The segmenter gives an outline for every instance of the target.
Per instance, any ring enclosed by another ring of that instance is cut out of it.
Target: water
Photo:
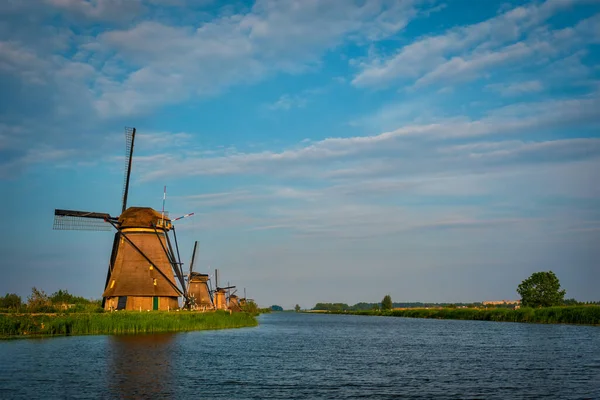
[[[260,327],[235,330],[137,336],[96,336],[0,341],[0,398],[99,398],[256,399],[456,398],[519,399],[523,398],[600,399],[600,327],[483,322],[283,313],[260,316]]]

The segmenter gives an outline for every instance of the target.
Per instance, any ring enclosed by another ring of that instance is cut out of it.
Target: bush
[[[5,309],[11,311],[19,310],[21,308],[22,302],[21,297],[15,294],[7,293],[2,299],[0,296],[0,307],[1,309]]]

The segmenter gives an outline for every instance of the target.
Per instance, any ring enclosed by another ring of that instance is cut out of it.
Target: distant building
[[[481,303],[485,306],[509,305],[513,305],[513,308],[516,309],[520,308],[521,304],[521,300],[498,300],[496,301],[484,301]]]

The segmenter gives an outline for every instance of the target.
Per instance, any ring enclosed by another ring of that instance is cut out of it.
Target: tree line
[[[48,313],[67,310],[76,311],[97,311],[101,306],[101,300],[92,300],[79,296],[74,295],[65,290],[59,290],[49,295],[34,286],[31,293],[24,302],[21,297],[13,293],[7,293],[4,297],[0,297],[0,311],[5,312],[23,312]]]
[[[522,281],[518,286],[516,291],[521,297],[521,305],[525,307],[538,308],[545,307],[566,306],[589,305],[600,305],[600,301],[592,302],[580,302],[572,298],[565,300],[566,290],[562,289],[558,277],[551,271],[534,273],[528,278]],[[482,302],[464,303],[429,303],[415,302],[393,303],[390,296],[386,295],[380,303],[369,303],[363,302],[357,303],[351,306],[345,303],[317,303],[312,310],[337,312],[344,311],[356,311],[391,310],[396,308],[478,308],[483,306]],[[497,305],[486,305],[485,308],[512,308],[515,306],[508,304],[501,304]]]
[[[344,303],[325,303],[321,302],[316,304],[311,310],[324,311],[360,311],[377,310],[382,309],[384,303],[382,299],[382,302],[377,303],[361,302],[351,305]],[[482,302],[466,303],[445,303],[423,302],[392,302],[390,308],[428,308],[451,307],[459,307],[463,306],[468,307],[482,307]]]

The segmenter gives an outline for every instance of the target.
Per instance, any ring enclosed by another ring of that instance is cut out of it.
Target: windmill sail
[[[132,128],[126,127],[125,130],[126,144],[125,173],[123,189],[122,206],[122,213],[127,209],[127,201],[132,162],[132,159],[136,129],[137,128]]]
[[[93,212],[56,209],[53,226],[53,230],[79,230],[102,231],[107,231],[112,229],[112,225],[107,221],[113,219],[109,214]]]
[[[192,256],[190,266],[190,274],[191,274],[193,270],[193,266],[195,261],[195,257],[196,255],[198,242],[196,241],[195,240]]]

